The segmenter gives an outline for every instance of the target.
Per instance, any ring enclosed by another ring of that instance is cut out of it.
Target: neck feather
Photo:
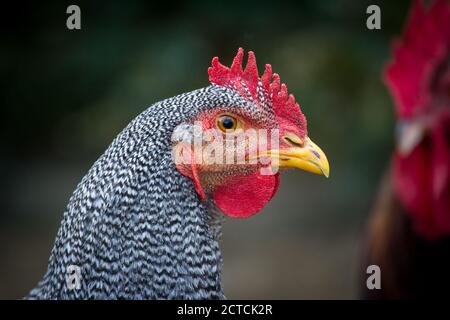
[[[70,199],[51,254],[48,270],[42,281],[30,294],[29,298],[97,298],[101,299],[116,298],[137,299],[164,298],[224,298],[220,283],[221,259],[218,243],[220,225],[216,214],[210,214],[208,203],[200,202],[190,179],[183,176],[177,171],[171,157],[170,134],[181,119],[164,117],[171,109],[179,110],[184,102],[190,96],[182,95],[155,105],[136,118],[114,141],[105,153],[97,161],[80,183]],[[70,265],[80,267],[80,289],[70,289],[66,281],[70,275],[67,269]],[[183,115],[182,109],[177,115]]]

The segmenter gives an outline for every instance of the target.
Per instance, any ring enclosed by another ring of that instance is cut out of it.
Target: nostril
[[[290,145],[294,147],[303,147],[304,145],[302,140],[298,137],[297,136],[288,134],[282,138]]]
[[[317,151],[313,150],[312,149],[312,153],[317,157],[315,158],[320,159],[321,157],[319,153]]]

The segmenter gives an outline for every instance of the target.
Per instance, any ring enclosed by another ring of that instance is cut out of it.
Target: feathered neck
[[[218,243],[218,222],[208,211],[208,203],[200,202],[191,181],[176,170],[171,158],[170,136],[176,125],[203,109],[213,107],[208,98],[208,91],[215,88],[210,87],[172,98],[153,105],[130,123],[88,172],[72,195],[56,238],[49,262],[48,270],[43,279],[30,294],[28,298],[47,299],[63,299],[67,298],[98,299],[122,298],[127,299],[162,299],[169,298],[188,299],[223,298],[220,281],[221,259]],[[72,265],[79,266],[81,271],[80,289],[70,289],[67,285],[67,268]]]

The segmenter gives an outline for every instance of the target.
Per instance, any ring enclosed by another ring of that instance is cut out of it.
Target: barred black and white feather
[[[106,151],[95,163],[73,193],[66,210],[52,250],[47,271],[43,278],[27,297],[33,299],[224,299],[221,283],[221,270],[222,260],[219,248],[220,216],[212,210],[213,204],[199,201],[191,180],[177,171],[171,157],[171,135],[178,125],[188,123],[200,113],[215,108],[245,109],[258,115],[256,107],[231,89],[215,85],[211,86],[165,100],[151,106],[130,123],[118,136]],[[67,284],[67,268],[71,265],[79,266],[81,271],[80,289],[70,288]]]

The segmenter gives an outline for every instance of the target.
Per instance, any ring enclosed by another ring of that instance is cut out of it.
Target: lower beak
[[[272,166],[277,164],[281,168],[298,168],[310,172],[323,175],[329,177],[330,170],[327,158],[324,152],[313,142],[308,138],[306,138],[302,146],[296,146],[286,149],[270,150],[262,154],[259,154],[258,157],[270,157],[272,160]]]

